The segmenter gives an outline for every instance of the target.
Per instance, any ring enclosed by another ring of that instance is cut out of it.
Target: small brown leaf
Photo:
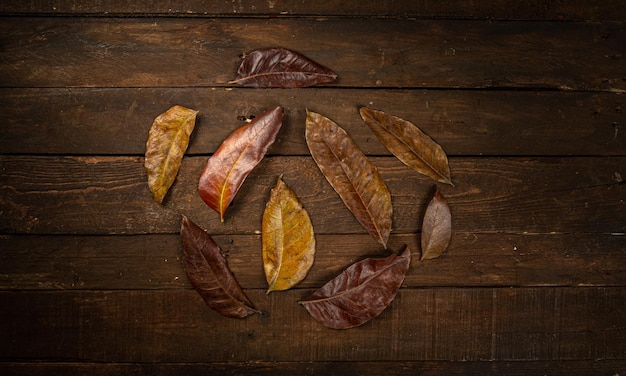
[[[413,124],[401,118],[364,107],[359,110],[364,121],[372,130],[383,145],[402,162],[413,169],[437,181],[452,185],[449,166],[447,157],[441,146],[434,141]]]
[[[443,195],[437,190],[434,196],[431,200],[425,212],[422,228],[421,244],[422,250],[421,260],[433,259],[439,257],[446,249],[450,243],[452,231],[451,228],[451,213],[447,201]]]
[[[400,256],[394,254],[382,259],[375,259],[369,258],[353,264],[336,277],[314,293],[306,300],[300,302],[314,319],[326,326],[335,329],[345,329],[361,325],[379,315],[394,299],[405,277],[410,265],[410,251],[407,246]]]
[[[262,225],[263,255],[264,270],[269,287],[267,292],[286,290],[296,285],[305,278],[313,263],[315,251],[315,240],[312,225],[308,214],[301,204],[293,191],[279,178],[276,185],[271,191],[264,213]]]
[[[267,151],[273,143],[282,125],[283,111],[282,107],[277,107],[272,110],[268,111],[257,117],[251,122],[239,128],[226,138],[214,154],[209,158],[200,178],[198,188],[201,196],[205,203],[219,213],[221,221],[224,222],[224,213],[246,178],[253,169],[262,159]]]
[[[279,48],[277,49],[262,49],[253,51],[245,56],[238,70],[237,78],[229,83],[234,83],[244,86],[260,88],[296,88],[310,86],[321,83],[331,82],[338,76],[329,69],[314,62],[302,55],[286,49]]]
[[[341,198],[344,203],[363,227],[380,243],[385,247],[391,230],[392,216],[392,210],[391,195],[376,166],[369,161],[353,140],[344,130],[331,120],[319,114],[307,111],[306,128],[306,141],[313,158],[327,180]]]
[[[181,230],[181,236],[183,248],[183,267],[191,283],[209,307],[226,317],[241,318],[260,312],[253,308],[252,304],[229,269],[219,247],[207,233],[183,215]]]
[[[173,106],[167,111],[156,117],[150,129],[146,144],[145,165],[148,177],[148,184],[156,202],[160,205],[176,177],[184,154],[187,148],[190,136],[194,129],[197,111],[181,106]]]

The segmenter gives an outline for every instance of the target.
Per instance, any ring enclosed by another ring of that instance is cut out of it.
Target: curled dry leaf
[[[366,230],[385,247],[391,230],[392,216],[391,196],[387,187],[375,166],[371,163],[346,132],[331,120],[319,114],[307,111],[306,128],[306,140],[312,156],[321,171],[330,184],[339,195],[346,206]]]
[[[205,203],[219,213],[221,221],[224,222],[224,213],[246,178],[252,170],[262,159],[275,140],[282,125],[283,109],[279,106],[262,114],[249,123],[239,128],[226,138],[214,154],[209,158],[200,178],[198,188],[201,196]]]
[[[262,88],[295,88],[311,86],[317,84],[330,82],[336,79],[337,75],[331,70],[314,62],[306,57],[295,52],[285,49],[279,48],[277,49],[262,49],[253,51],[245,56],[237,72],[237,78],[229,83],[234,83],[244,86]]]
[[[146,144],[145,165],[148,177],[148,183],[154,199],[160,205],[176,177],[184,154],[188,146],[190,136],[194,129],[197,111],[179,105],[172,107],[167,111],[156,117],[150,129]]]
[[[314,319],[333,329],[345,329],[361,325],[379,315],[394,299],[405,277],[410,265],[410,251],[407,246],[400,256],[393,254],[386,258],[378,259],[369,258],[353,264],[339,275],[315,292],[306,300],[300,302]]]
[[[219,247],[207,233],[183,215],[181,230],[181,237],[183,248],[183,267],[191,283],[209,307],[226,317],[241,318],[260,312],[253,308],[252,304],[229,269]]]
[[[451,228],[451,213],[447,201],[443,195],[437,190],[434,196],[431,200],[426,210],[423,221],[421,242],[422,252],[421,260],[431,259],[439,257],[446,249],[450,243],[452,231]]]
[[[415,125],[403,119],[384,112],[363,107],[360,111],[361,116],[364,121],[372,130],[383,145],[402,162],[413,169],[437,181],[452,185],[449,166],[447,156],[441,146],[424,133]]]
[[[280,176],[276,185],[272,190],[264,212],[262,226],[262,241],[263,261],[266,278],[269,286],[267,292],[286,290],[296,285],[305,278],[313,263],[315,251],[315,241],[313,229],[308,213],[302,206],[294,192],[284,183]]]

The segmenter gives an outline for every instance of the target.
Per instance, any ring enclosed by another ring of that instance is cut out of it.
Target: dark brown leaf
[[[196,117],[198,111],[177,105],[155,118],[150,130],[146,144],[145,165],[148,177],[148,183],[155,201],[160,205],[176,177],[184,154],[187,148],[191,134],[194,130]]]
[[[259,312],[254,308],[229,269],[219,247],[207,233],[183,215],[181,230],[181,236],[183,248],[183,267],[192,285],[204,300],[208,306],[224,316],[234,318],[242,318]]]
[[[434,196],[431,200],[426,210],[423,221],[421,242],[422,252],[421,260],[431,259],[439,257],[446,249],[450,243],[452,231],[451,228],[451,213],[447,201],[441,193],[437,190]]]
[[[372,130],[383,145],[402,162],[413,169],[437,181],[452,185],[449,166],[447,156],[440,145],[434,141],[413,124],[401,118],[378,111],[363,107],[360,111],[361,116],[364,121]]]
[[[262,159],[267,151],[273,143],[282,125],[283,110],[280,106],[257,117],[251,122],[237,129],[227,138],[223,142],[214,154],[209,158],[200,178],[198,188],[201,196],[205,203],[219,213],[221,221],[224,222],[224,213],[246,178],[252,170]]]
[[[306,140],[312,156],[323,174],[347,207],[366,230],[385,247],[391,230],[392,214],[391,196],[375,165],[371,163],[348,134],[340,127],[329,119],[319,114],[307,111],[306,128]]]
[[[400,256],[393,254],[386,258],[378,259],[369,258],[353,264],[339,275],[315,292],[306,300],[300,302],[314,319],[333,329],[345,329],[361,325],[379,315],[394,299],[405,277],[410,265],[410,251],[407,246]]]
[[[244,86],[262,88],[295,88],[311,86],[316,84],[334,81],[337,76],[333,71],[312,61],[306,57],[295,52],[285,49],[279,48],[277,49],[262,49],[253,51],[245,56],[238,70],[237,78],[229,83],[234,83]]]

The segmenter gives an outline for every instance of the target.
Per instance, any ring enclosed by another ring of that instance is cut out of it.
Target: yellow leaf
[[[177,105],[155,118],[149,133],[146,145],[145,166],[148,176],[148,184],[156,202],[161,204],[164,198],[175,179],[195,125],[195,121],[198,111]]]
[[[272,190],[264,212],[262,226],[263,261],[266,278],[269,286],[267,292],[286,290],[296,285],[305,278],[313,263],[315,251],[315,239],[312,225],[308,214],[301,204],[293,191],[284,183],[280,176],[276,185]]]

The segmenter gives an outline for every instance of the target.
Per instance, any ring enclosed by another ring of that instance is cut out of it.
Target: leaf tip
[[[158,194],[158,192],[151,192],[153,193],[152,195],[154,200],[157,204],[162,205],[164,197],[163,195]]]

